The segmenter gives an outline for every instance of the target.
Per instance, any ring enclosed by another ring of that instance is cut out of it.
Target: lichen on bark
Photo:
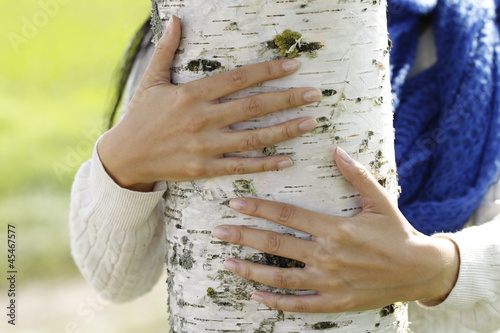
[[[272,266],[282,268],[301,268],[305,267],[305,263],[295,260],[265,253],[254,253],[245,257],[245,260],[264,265]]]
[[[151,17],[151,28],[153,32],[153,42],[156,43],[160,39],[163,34],[164,30],[164,25],[161,19],[160,20],[160,15],[158,9],[158,4],[162,1],[160,0],[151,0],[152,4]]]
[[[278,50],[279,54],[284,57],[293,58],[297,57],[301,54],[305,53],[310,56],[314,56],[314,52],[322,48],[323,46],[320,42],[308,42],[303,40],[304,36],[298,32],[287,29],[282,32],[282,33],[275,36],[273,40],[266,42],[267,47],[270,49],[274,49]]]
[[[211,72],[222,67],[222,65],[219,61],[207,59],[194,59],[196,60],[191,60],[187,65],[187,70],[194,72],[202,71],[203,72]]]

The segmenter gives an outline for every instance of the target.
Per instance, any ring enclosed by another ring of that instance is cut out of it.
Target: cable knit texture
[[[462,228],[477,207],[497,174],[500,163],[500,64],[499,52],[500,48],[498,13],[500,1],[488,0],[389,0],[389,32],[394,45],[391,55],[391,64],[395,106],[396,152],[400,184],[402,189],[399,205],[406,217],[416,228],[425,233],[456,231]],[[420,21],[424,15],[432,15],[437,52],[437,63],[427,70],[411,78],[407,78],[415,59]]]
[[[145,293],[156,283],[161,273],[166,253],[164,233],[163,212],[162,195],[166,187],[165,183],[158,183],[154,192],[148,193],[133,192],[122,188],[115,184],[105,171],[95,148],[92,160],[82,165],[73,184],[70,217],[70,230],[72,255],[83,276],[104,298],[118,302],[127,301]]]
[[[500,231],[500,214],[495,220],[484,225],[467,228],[457,233],[438,234],[437,236],[450,238],[456,243],[459,249],[461,262],[458,280],[453,290],[444,302],[434,307],[428,307],[423,311],[414,306],[409,311],[411,319],[414,323],[411,327],[415,333],[451,332],[456,333],[477,332],[484,333],[499,332],[500,324],[500,245],[498,238]],[[499,184],[496,189],[500,189]]]

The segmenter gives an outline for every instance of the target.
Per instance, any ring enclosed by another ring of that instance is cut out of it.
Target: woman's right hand
[[[290,139],[311,131],[318,125],[313,117],[300,118],[264,128],[252,130],[230,130],[230,125],[277,111],[309,104],[321,99],[321,91],[314,88],[296,88],[284,91],[260,94],[223,103],[217,102],[220,98],[262,82],[286,76],[296,71],[300,63],[294,60],[280,60],[242,67],[210,77],[179,85],[172,85],[170,79],[170,68],[180,40],[180,21],[173,16],[135,93],[122,120],[102,137],[98,145],[99,156],[106,170],[118,185],[135,191],[150,191],[156,181],[185,181],[234,174],[242,174],[276,170],[291,166],[292,162],[288,156],[272,156],[252,158],[236,157],[223,157],[227,153],[256,150]]]

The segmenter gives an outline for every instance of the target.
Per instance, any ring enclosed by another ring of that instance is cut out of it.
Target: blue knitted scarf
[[[391,52],[391,65],[395,112],[396,144],[396,157],[402,193],[399,202],[400,208],[409,221],[419,230],[428,234],[441,231],[455,231],[462,228],[479,204],[498,173],[500,159],[500,0],[389,0],[388,15],[390,37],[394,46]],[[431,18],[437,51],[437,64],[408,80],[407,76],[415,59],[419,29],[423,17]]]

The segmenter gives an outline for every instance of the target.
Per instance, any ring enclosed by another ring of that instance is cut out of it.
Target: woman
[[[492,223],[453,234],[440,234],[430,237],[416,231],[386,198],[383,191],[361,166],[337,149],[335,159],[345,177],[355,185],[363,196],[364,211],[349,220],[322,215],[277,203],[253,200],[233,201],[232,207],[243,213],[262,217],[307,231],[318,237],[306,245],[318,249],[319,257],[305,269],[278,271],[231,259],[226,267],[236,273],[273,285],[279,281],[281,287],[301,288],[301,281],[315,279],[318,295],[299,299],[258,292],[253,298],[270,306],[293,311],[299,301],[301,310],[316,312],[344,311],[372,308],[403,300],[420,300],[420,304],[433,309],[412,308],[410,314],[414,332],[490,332],[499,327],[498,316],[500,287],[493,277],[497,276],[500,251],[495,236],[500,223]],[[183,162],[176,166],[164,161],[185,161],[193,158],[169,145],[170,139],[163,133],[182,138],[183,128],[166,131],[162,119],[164,110],[155,108],[153,101],[163,99],[168,106],[173,96],[181,96],[189,90],[169,85],[169,67],[178,42],[179,26],[174,20],[151,61],[123,120],[99,140],[92,161],[83,165],[75,180],[72,201],[72,233],[73,255],[83,274],[97,289],[118,301],[132,298],[146,291],[156,282],[163,263],[163,236],[161,198],[166,185],[157,179],[182,180],[207,177],[232,170],[215,157],[221,154],[208,153],[196,159],[208,167],[185,170]],[[399,140],[399,166],[404,191],[400,206],[413,225],[429,234],[441,230],[453,231],[460,227],[479,203],[476,197],[482,197],[496,170],[490,161],[485,159],[473,191],[463,191],[469,186],[478,154],[470,153],[470,147],[453,142],[456,124],[464,120],[437,114],[438,110],[431,108],[431,115],[420,121]],[[421,15],[432,11],[439,28],[453,26],[457,19],[452,13],[462,13],[462,5],[420,5],[418,1],[399,2],[401,12],[391,18],[393,27],[409,23],[405,29],[395,29],[391,35],[397,48],[415,49],[415,45],[406,45]],[[428,188],[424,178],[443,176],[442,164],[449,163],[449,154],[440,155],[440,140],[468,151],[469,161],[461,162],[464,178],[459,182],[453,181],[454,191],[465,193],[452,203],[415,197],[418,192],[442,195],[438,188]],[[416,88],[437,74],[427,70],[404,83],[408,70],[398,52],[393,53],[395,96],[403,96],[397,106],[419,103],[411,93],[398,93],[398,89],[423,93]],[[214,236],[266,251],[266,235],[251,230],[225,226],[214,230]],[[296,69],[296,64],[280,61],[241,68],[251,77],[250,84],[285,75]],[[269,96],[263,104],[265,113],[288,107],[283,101],[293,95],[299,106],[319,99],[316,89],[297,89]],[[245,172],[279,169],[291,164],[287,157],[275,156],[260,160],[242,160]],[[210,101],[181,99],[169,116],[178,117],[206,106]],[[313,129],[314,124],[302,119],[278,125],[294,137]],[[288,247],[295,247],[303,241],[272,235],[283,246],[273,248],[273,252],[286,256]],[[223,74],[185,85],[218,87],[228,79]],[[438,147],[429,149],[424,140],[424,148],[401,144],[406,141],[416,142],[422,132]],[[484,102],[490,106],[490,122],[498,122],[497,93]],[[444,134],[426,132],[426,126],[438,119],[450,130]],[[498,145],[483,143],[499,133],[481,136],[485,155],[498,154]],[[396,111],[396,127],[414,120],[407,114]],[[148,54],[142,54],[131,78],[140,77],[141,65],[148,62]],[[205,126],[200,137],[220,138],[222,134]],[[227,84],[215,92],[220,97],[237,89]],[[431,85],[425,87],[426,98],[437,98]],[[474,23],[470,26],[487,35],[483,27],[467,16]],[[267,145],[290,138],[276,135]],[[390,237],[394,240],[388,249],[386,242],[372,242]],[[337,228],[321,228],[328,221],[333,220]],[[254,133],[265,136],[274,129],[267,128]],[[137,153],[131,157],[121,153],[120,149]],[[438,169],[439,176],[429,171],[429,165]],[[420,276],[412,276],[415,267],[419,268]],[[446,36],[437,35],[439,42],[446,41]],[[438,60],[446,53],[439,49]],[[151,117],[143,117],[145,108]],[[432,161],[434,155],[445,157]],[[478,45],[486,44],[483,37]],[[369,252],[369,262],[364,261]]]

